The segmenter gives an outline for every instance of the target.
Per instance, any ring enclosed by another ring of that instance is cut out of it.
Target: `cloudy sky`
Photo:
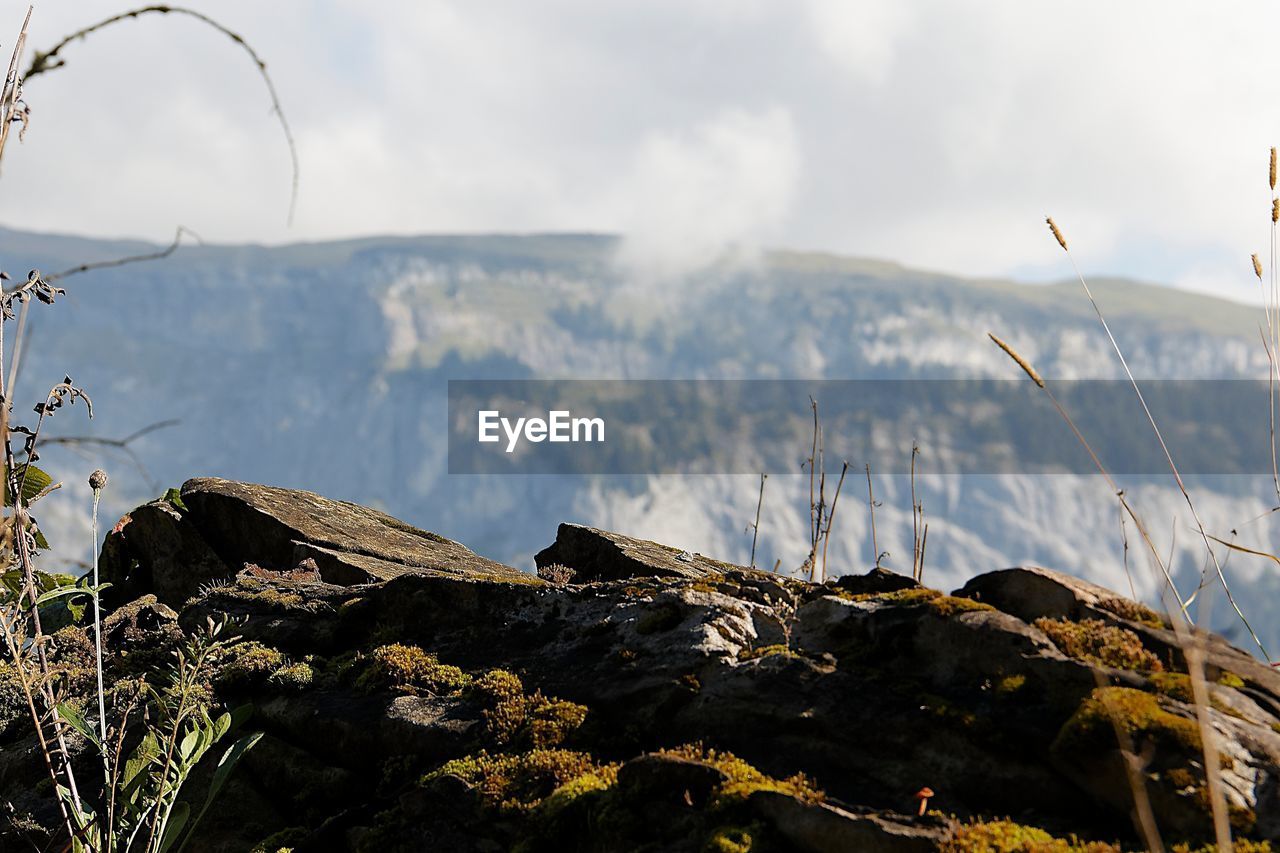
[[[1268,245],[1267,148],[1280,142],[1280,5],[1253,0],[1226,5],[1174,0],[1082,0],[1069,4],[1019,0],[423,0],[271,0],[189,0],[247,37],[266,56],[295,131],[303,174],[296,222],[287,227],[288,158],[254,69],[229,41],[189,20],[156,17],[123,25],[66,49],[67,67],[32,81],[27,90],[34,118],[25,142],[6,153],[0,223],[13,227],[166,241],[179,223],[216,242],[284,242],[387,233],[567,230],[625,232],[628,257],[672,276],[695,269],[730,246],[818,249],[883,258],[956,273],[1045,279],[1063,276],[1062,257],[1042,227],[1047,212],[1064,227],[1083,266],[1247,299],[1255,293],[1247,255]],[[33,16],[31,46],[45,49],[65,33],[128,6],[115,0],[44,0]],[[22,9],[12,3],[2,32],[16,30]]]

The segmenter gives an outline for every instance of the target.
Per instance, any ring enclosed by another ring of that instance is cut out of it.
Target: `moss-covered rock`
[[[1045,633],[1066,656],[1090,663],[1122,669],[1155,672],[1164,670],[1160,660],[1142,645],[1142,641],[1133,631],[1108,624],[1095,618],[1078,621],[1042,617],[1034,622],[1035,626]]]
[[[366,660],[364,672],[357,679],[357,686],[368,691],[387,689],[414,694],[423,693],[440,694],[460,691],[471,683],[471,678],[456,666],[441,664],[436,656],[416,646],[395,643],[378,647],[371,652]]]

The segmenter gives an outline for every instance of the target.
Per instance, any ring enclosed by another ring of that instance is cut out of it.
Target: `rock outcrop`
[[[565,524],[537,562],[574,568],[576,583],[552,585],[374,511],[305,493],[215,480],[192,480],[176,499],[149,504],[128,515],[106,540],[102,562],[109,578],[131,596],[150,596],[118,608],[108,625],[109,672],[121,679],[214,617],[231,616],[243,638],[210,676],[215,701],[254,706],[252,724],[266,733],[212,811],[201,850],[645,850],[984,851],[985,833],[1074,836],[1133,845],[1132,789],[1118,745],[1117,730],[1145,762],[1139,776],[1165,840],[1199,842],[1211,833],[1202,742],[1179,638],[1158,614],[1109,591],[1045,569],[991,571],[950,596],[882,570],[814,585],[611,533]],[[1241,837],[1280,838],[1280,674],[1215,636],[1207,641],[1208,709],[1231,819]],[[30,788],[41,773],[0,683],[0,795],[41,817]]]

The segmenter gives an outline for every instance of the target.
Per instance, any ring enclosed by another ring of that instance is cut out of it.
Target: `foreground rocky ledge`
[[[572,582],[553,585],[369,509],[300,492],[203,478],[124,517],[107,538],[100,562],[118,597],[106,632],[115,679],[161,657],[177,635],[219,612],[241,619],[242,642],[211,679],[218,700],[255,706],[254,724],[268,734],[241,766],[204,826],[203,850],[758,850],[855,851],[1109,850],[1138,847],[1129,818],[1133,795],[1116,744],[1117,725],[1146,760],[1141,774],[1165,841],[1202,841],[1210,830],[1200,739],[1179,643],[1157,614],[1102,588],[1042,568],[1009,569],[980,575],[949,596],[883,570],[813,585],[594,529],[565,524],[537,562],[574,569]],[[1206,664],[1223,779],[1238,837],[1280,837],[1280,674],[1213,636]],[[33,826],[49,819],[28,735],[0,677],[0,799],[14,802]],[[1055,846],[1047,834],[1101,840],[1095,847]],[[984,847],[990,836],[1013,839],[1024,846]],[[922,817],[918,794],[933,791]]]

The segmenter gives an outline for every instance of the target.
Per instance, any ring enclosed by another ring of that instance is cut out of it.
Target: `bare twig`
[[[1121,349],[1108,323],[1057,226],[1050,217],[1046,219],[1048,225],[1064,251],[1113,348],[1142,408],[1195,523],[1204,545],[1211,558],[1227,598],[1237,616],[1248,631],[1264,658],[1270,663],[1272,658],[1236,600],[1227,580],[1221,564],[1210,542],[1210,537],[1200,516],[1156,421]],[[1280,209],[1279,201],[1273,209]]]
[[[750,562],[750,567],[755,569],[755,561],[760,521],[766,479],[768,474],[761,472],[760,485],[757,509],[755,516],[755,522],[751,525],[753,533]]]
[[[17,69],[26,41],[33,8],[29,6],[23,25],[15,44],[3,89],[0,93],[0,158],[2,158],[11,125],[16,121],[25,121],[25,110],[21,113],[16,112],[21,99],[22,78],[18,76]]]
[[[865,467],[868,495],[868,502],[870,521],[870,530],[873,558],[873,568],[879,568],[880,558],[880,552],[878,546],[877,531],[875,517],[875,503],[870,466],[868,462]]]
[[[180,225],[176,230],[173,240],[164,248],[152,252],[118,258],[85,263],[76,266],[51,275],[45,276],[45,281],[50,282],[59,280],[74,275],[100,269],[117,267],[135,263],[164,259],[172,255],[180,246],[184,234],[190,236],[198,245],[203,243],[199,235],[190,229]]]
[[[64,66],[65,62],[61,55],[62,50],[74,42],[114,24],[152,14],[172,14],[190,17],[218,31],[244,50],[253,62],[267,89],[271,103],[271,111],[277,117],[288,147],[292,170],[292,180],[288,222],[292,224],[296,208],[300,171],[296,145],[291,129],[281,105],[274,83],[268,72],[266,63],[244,37],[203,13],[186,7],[165,5],[149,5],[115,15],[68,35],[48,51],[35,53],[25,76],[28,79]],[[3,150],[3,131],[0,131],[0,154]]]
[[[822,579],[824,583],[827,578],[827,548],[829,544],[831,530],[837,508],[838,500],[849,465],[848,461],[844,461],[831,506],[823,536],[822,561]]]

